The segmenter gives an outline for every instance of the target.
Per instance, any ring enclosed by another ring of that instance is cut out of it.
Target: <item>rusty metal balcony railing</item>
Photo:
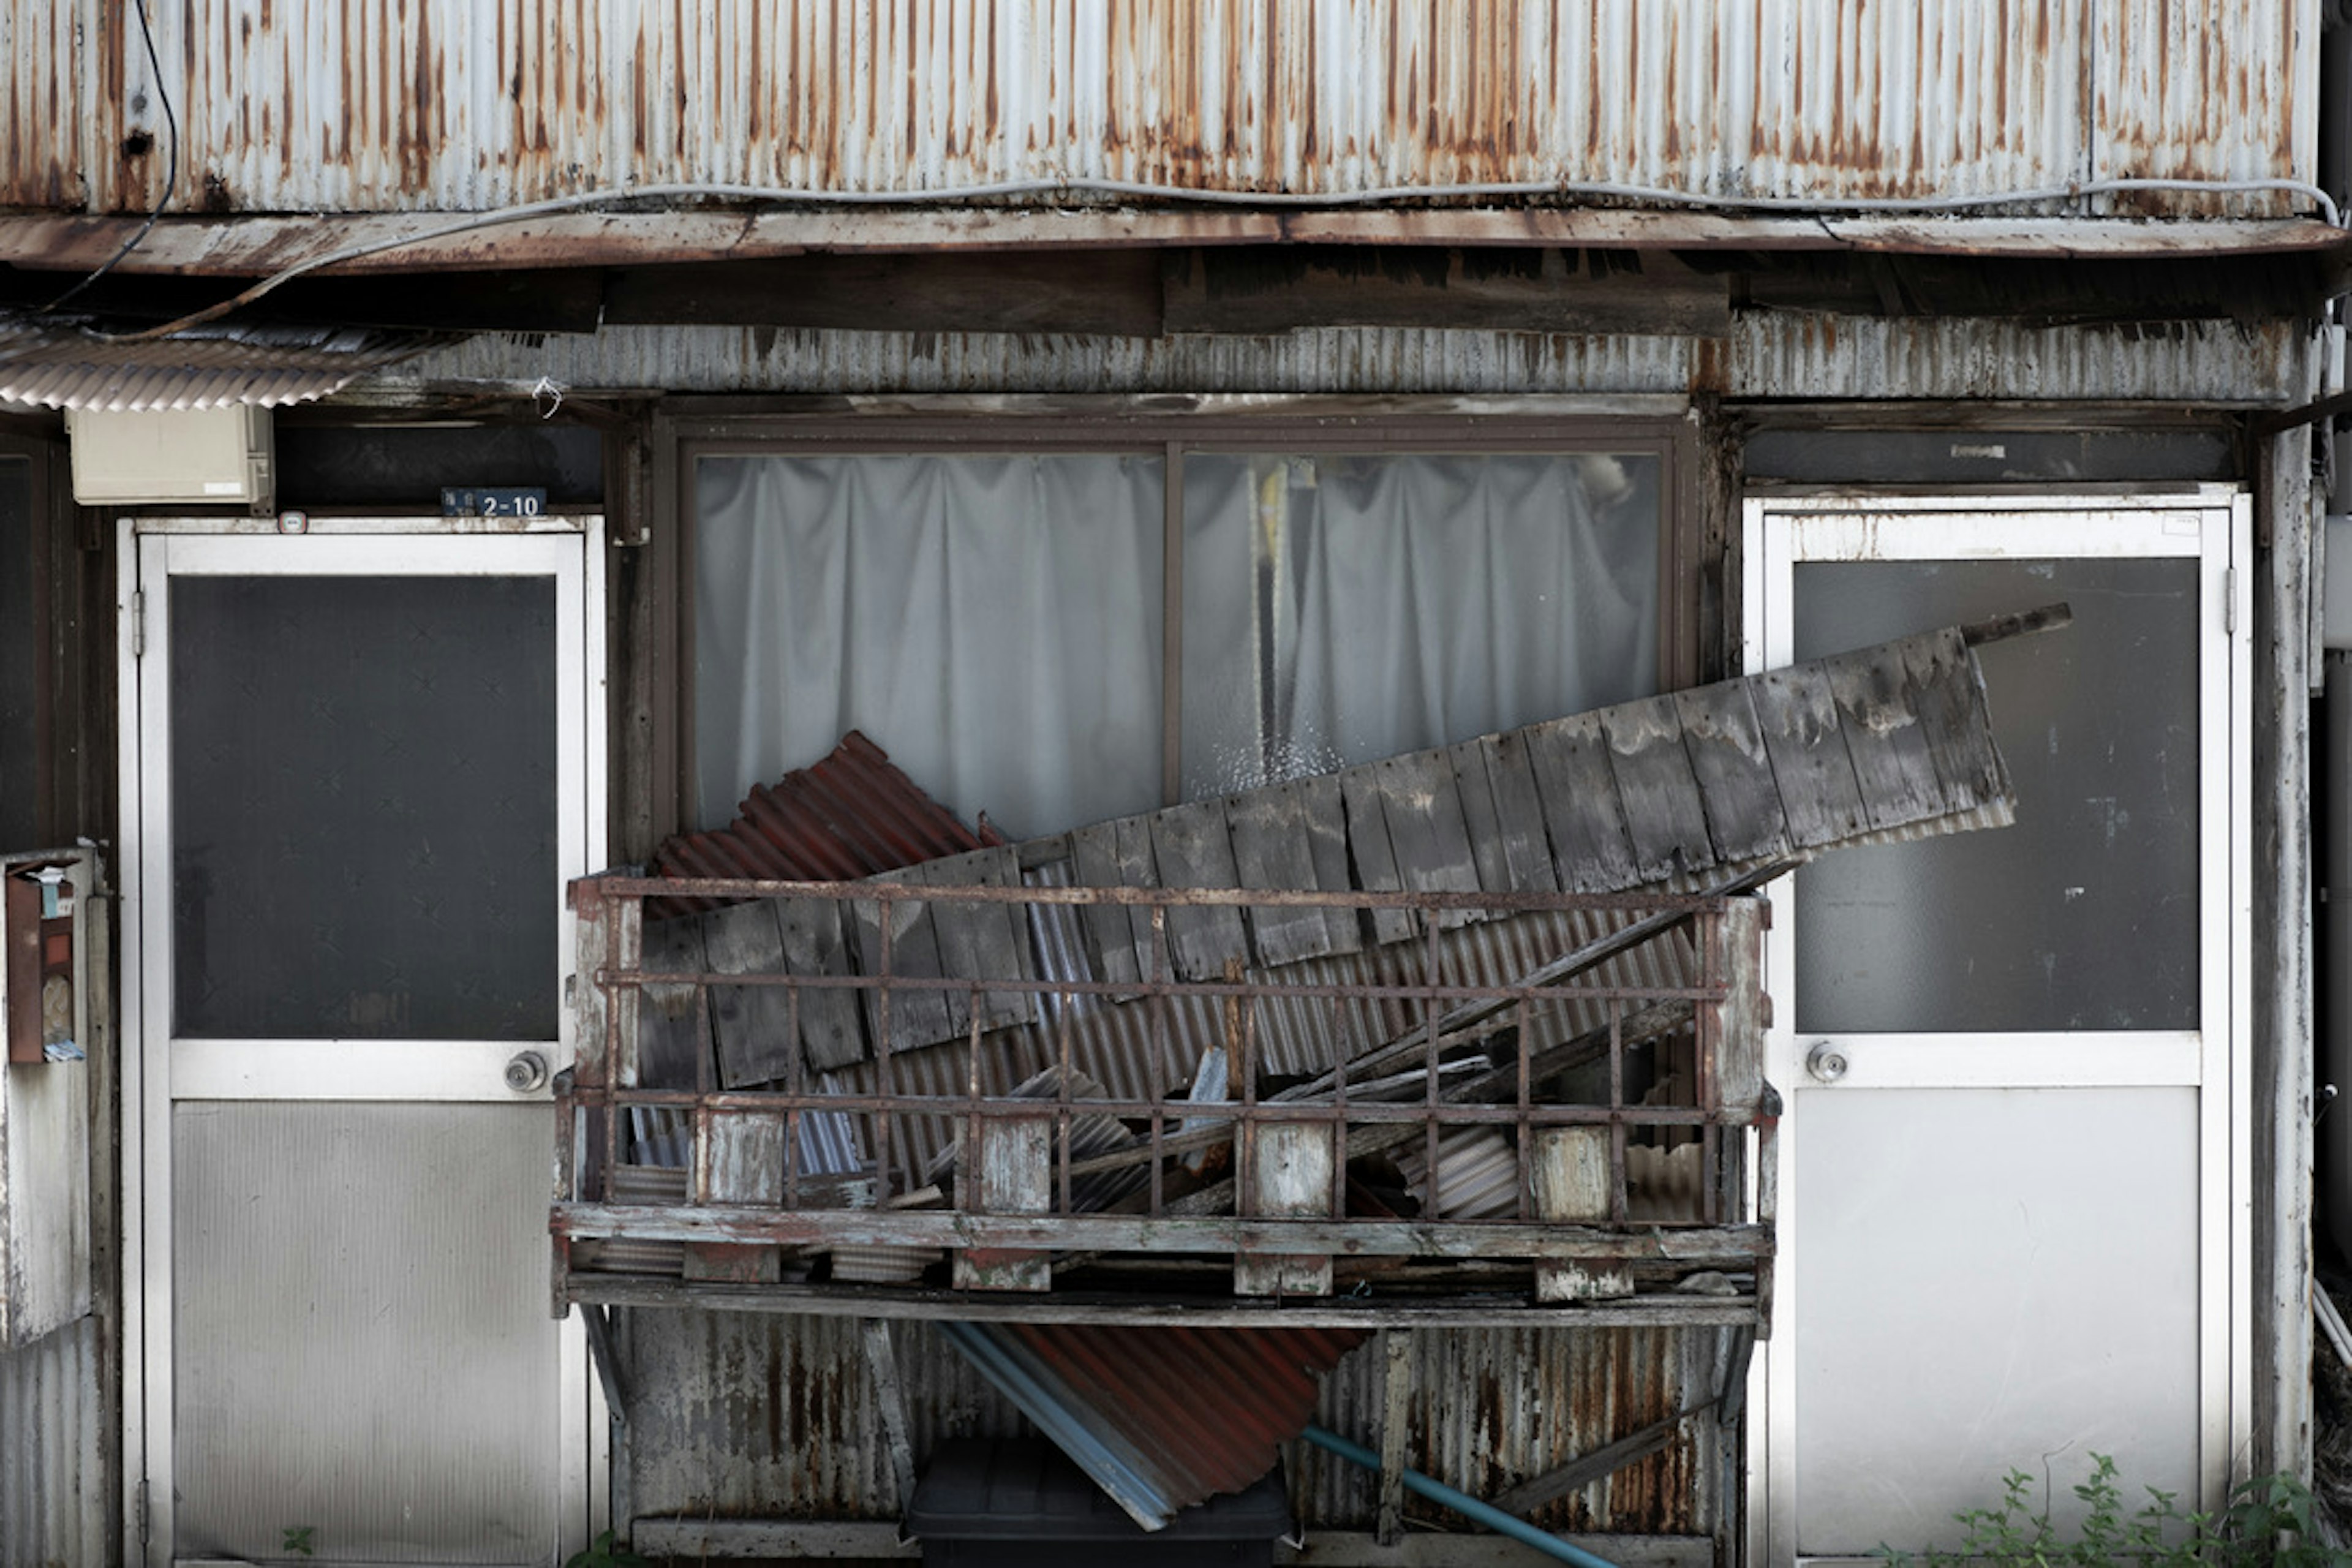
[[[577,882],[576,1058],[558,1079],[559,1172],[552,1221],[558,1300],[911,1315],[1198,1321],[1570,1321],[1761,1322],[1771,1299],[1773,1094],[1762,1079],[1761,901],[1751,897],[1603,896],[656,880],[609,876]],[[1229,958],[1214,976],[1182,974],[1187,924],[1241,921],[1255,952],[1276,926],[1312,919],[1345,934],[1333,956],[1260,969]],[[1100,931],[1108,929],[1140,964],[1104,964]]]

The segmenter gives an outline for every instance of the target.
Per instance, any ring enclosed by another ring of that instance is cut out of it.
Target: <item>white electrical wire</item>
[[[720,183],[659,184],[602,189],[492,209],[423,232],[349,246],[286,267],[225,301],[156,327],[109,338],[114,342],[149,342],[208,322],[305,274],[397,250],[537,218],[635,202],[709,200],[784,205],[931,207],[1044,196],[1102,196],[1255,208],[1331,209],[1443,200],[1542,197],[1584,197],[1630,201],[1686,209],[1795,214],[1827,219],[1857,215],[1932,215],[2137,192],[2178,191],[2217,195],[2284,193],[2311,199],[2330,226],[2342,226],[2336,203],[2322,187],[2289,179],[2210,180],[2156,178],[2116,178],[1969,195],[1833,199],[1717,195],[1605,181],[1496,182],[1308,193],[1215,189],[1107,178],[1072,177],[1005,181],[914,192],[795,188]]]

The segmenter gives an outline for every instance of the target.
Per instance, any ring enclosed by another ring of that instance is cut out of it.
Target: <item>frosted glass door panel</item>
[[[286,1530],[309,1528],[320,1562],[495,1563],[542,1563],[554,1531],[556,1365],[543,1271],[514,1265],[546,1249],[545,1203],[485,1202],[485,1194],[545,1191],[553,1130],[544,1105],[432,1106],[217,1102],[182,1105],[173,1115],[177,1554],[286,1561]]]
[[[552,1039],[557,1033],[556,594],[550,577],[188,577],[171,584],[175,1032],[182,1037]]]
[[[2070,628],[1980,648],[1995,734],[2016,789],[2017,823],[2009,829],[1838,853],[1798,872],[1796,1027],[1802,1032],[1949,1032],[2191,1029],[2199,1026],[2198,562],[2192,559],[2067,559],[2045,561],[1797,563],[1794,568],[1795,659],[1802,660],[1916,632],[2067,601],[2075,615]]]
[[[1797,1463],[1802,1489],[1799,1552],[1836,1555],[1958,1545],[1954,1511],[1996,1504],[2002,1475],[2048,1461],[2062,1520],[2080,1518],[2070,1493],[2096,1452],[2112,1456],[2133,1499],[2144,1484],[2175,1491],[2191,1507],[2199,1490],[2198,1090],[2152,1089],[1834,1090],[1806,1095],[1797,1165],[1803,1228],[1794,1327],[1798,1349]]]

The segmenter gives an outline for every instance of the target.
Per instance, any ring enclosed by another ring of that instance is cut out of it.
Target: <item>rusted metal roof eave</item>
[[[478,215],[452,212],[165,219],[118,265],[117,271],[262,277],[348,247],[396,243],[399,247],[319,269],[318,275],[640,265],[787,256],[813,251],[892,252],[1304,244],[1704,250],[1871,250],[1893,253],[2050,257],[2244,255],[2347,248],[2346,232],[2317,219],[2179,219],[1761,216],[1602,207],[1448,207],[1293,211],[1117,208],[1039,209],[962,207],[575,213],[429,237]],[[68,272],[97,268],[121,247],[140,218],[20,212],[0,216],[0,263]]]

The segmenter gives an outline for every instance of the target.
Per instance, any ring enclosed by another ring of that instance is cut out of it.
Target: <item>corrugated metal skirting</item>
[[[115,1514],[115,1455],[103,1403],[105,1345],[102,1319],[88,1316],[19,1351],[0,1355],[0,1563],[37,1568],[103,1563],[119,1559],[111,1548]]]
[[[185,142],[175,204],[187,211],[278,212],[484,208],[604,185],[703,181],[915,193],[992,181],[1088,177],[1227,189],[1343,193],[1395,184],[1605,180],[1727,195],[1854,197],[1987,193],[2116,175],[2313,176],[2317,34],[2307,0],[1771,0],[1703,8],[1675,0],[194,0],[149,9]],[[140,211],[161,194],[165,127],[132,6],[89,0],[21,0],[2,10],[0,205],[67,205]],[[2230,211],[2275,214],[2285,197],[2228,197]],[[2144,198],[2176,214],[2208,197]]]

